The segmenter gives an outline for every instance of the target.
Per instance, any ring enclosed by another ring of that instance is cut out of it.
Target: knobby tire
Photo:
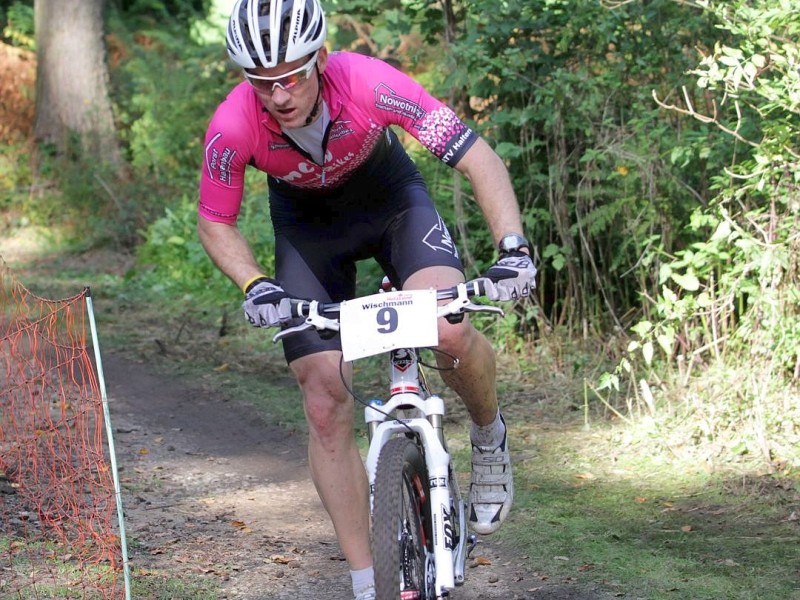
[[[426,572],[426,547],[430,542],[430,508],[427,470],[419,448],[413,441],[405,437],[390,439],[381,451],[376,470],[373,505],[373,535],[372,539],[376,592],[376,600],[434,600],[432,574]]]

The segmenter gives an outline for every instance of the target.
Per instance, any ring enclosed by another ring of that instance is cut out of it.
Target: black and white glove
[[[483,276],[489,279],[493,284],[487,288],[487,296],[492,300],[504,301],[515,300],[529,296],[535,287],[535,278],[537,271],[530,256],[519,250],[502,253],[499,259],[493,266],[489,268]]]
[[[278,282],[266,277],[254,280],[249,286],[246,292],[246,298],[242,306],[247,320],[255,327],[274,327],[291,319],[291,300]]]

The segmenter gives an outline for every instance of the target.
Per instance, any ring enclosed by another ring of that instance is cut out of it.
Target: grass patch
[[[217,600],[220,596],[220,590],[219,586],[199,577],[185,575],[178,579],[155,571],[143,570],[134,570],[132,574],[131,597],[152,600]]]
[[[646,454],[640,447],[620,448],[616,442],[619,431],[609,426],[593,432],[568,427],[536,428],[524,424],[517,428],[517,439],[535,436],[534,449],[521,445],[522,459],[515,462],[516,502],[510,525],[499,534],[526,556],[532,569],[568,581],[600,585],[650,599],[713,599],[798,598],[797,573],[800,543],[800,529],[792,511],[797,508],[800,486],[796,479],[753,475],[735,477],[725,472],[715,473],[693,465]]]
[[[118,589],[122,589],[121,574],[115,572],[105,564],[86,565],[77,557],[87,548],[50,541],[38,541],[25,536],[8,535],[0,537],[0,554],[5,558],[0,589],[16,598],[27,599],[51,598],[64,600],[87,597],[87,593],[99,592],[109,589],[114,579],[118,579]],[[2,595],[7,598],[12,596]]]

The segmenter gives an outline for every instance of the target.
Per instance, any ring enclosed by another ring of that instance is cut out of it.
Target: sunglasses
[[[297,69],[278,77],[268,77],[255,75],[245,72],[246,79],[255,90],[267,96],[272,96],[275,88],[277,86],[286,91],[290,90],[296,86],[309,78],[316,64],[318,54],[317,50],[311,57],[309,61]]]

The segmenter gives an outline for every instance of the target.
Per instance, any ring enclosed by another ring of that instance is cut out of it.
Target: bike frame
[[[369,429],[370,442],[366,464],[370,489],[370,511],[373,515],[375,482],[379,457],[384,446],[391,438],[403,435],[412,439],[419,445],[428,472],[431,538],[432,552],[426,548],[425,573],[426,579],[435,568],[433,581],[435,597],[439,600],[449,597],[449,591],[464,583],[466,558],[477,538],[467,535],[466,506],[460,494],[443,433],[444,402],[439,396],[430,394],[424,380],[420,377],[418,351],[414,348],[389,349],[391,383],[389,400],[384,404],[375,400],[365,408],[365,419]],[[487,296],[488,279],[482,278],[437,291],[437,300],[449,302],[438,306],[438,317],[453,318],[453,322],[466,312],[488,312],[502,315],[503,311],[497,307],[473,304],[469,299],[473,296]],[[339,314],[340,304],[292,299],[292,316],[305,318],[302,324],[284,329],[272,337],[274,341],[308,329],[340,331],[339,317],[327,318],[326,313]],[[454,530],[454,517],[458,518],[458,531]]]
[[[366,463],[370,487],[370,506],[372,510],[376,470],[381,450],[388,440],[395,436],[413,433],[416,441],[422,447],[429,480],[432,539],[436,598],[445,598],[451,589],[464,582],[467,545],[465,506],[458,492],[452,498],[457,504],[459,532],[454,532],[451,511],[451,485],[457,488],[457,482],[451,479],[451,459],[446,447],[442,424],[445,409],[443,399],[436,395],[430,395],[418,379],[418,352],[414,349],[399,349],[390,352],[391,395],[386,403],[369,405],[365,409],[365,420],[370,430],[370,442]],[[410,412],[413,416],[405,418]]]

